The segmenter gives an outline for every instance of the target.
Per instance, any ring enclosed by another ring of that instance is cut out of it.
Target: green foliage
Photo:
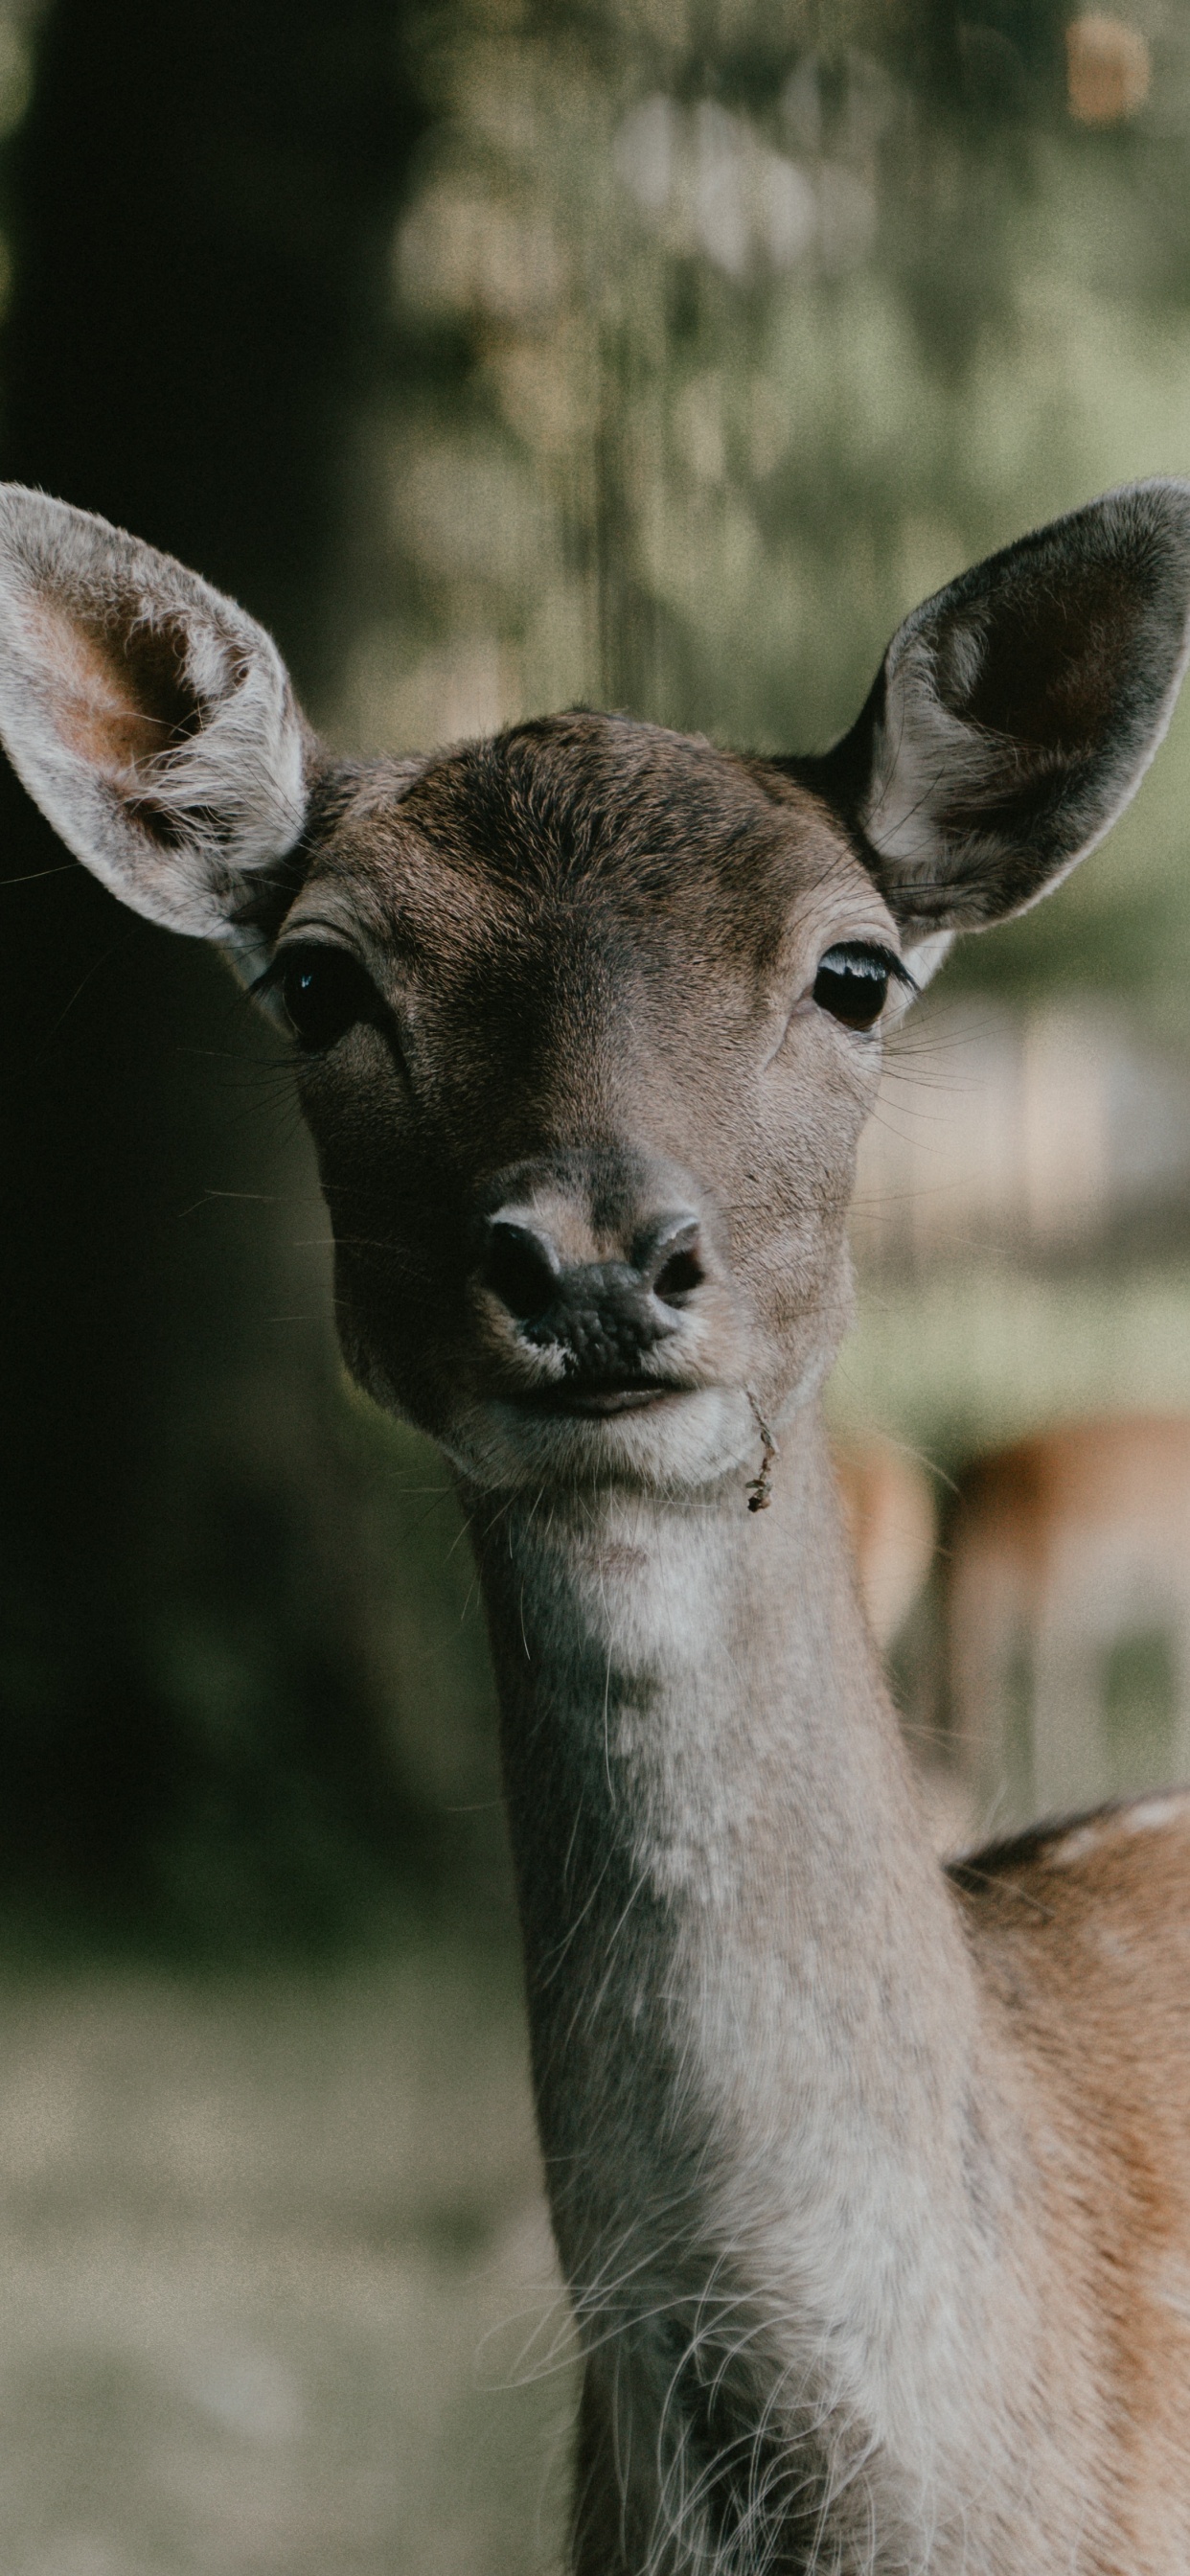
[[[1153,25],[1150,100],[1101,127],[1076,122],[1066,88],[1065,13],[1048,4],[886,9],[731,0],[718,7],[535,9],[506,0],[414,12],[409,55],[431,116],[393,242],[393,291],[399,364],[366,429],[358,500],[370,558],[337,713],[351,735],[406,748],[570,700],[598,699],[727,739],[782,749],[822,746],[850,719],[899,616],[967,561],[1112,482],[1184,464],[1190,357],[1185,150],[1190,118],[1190,47],[1179,25]],[[1145,814],[1144,886],[1131,837],[1095,869],[1078,919],[975,949],[960,972],[1030,987],[1085,961],[1089,979],[1170,992],[1170,902],[1180,912],[1186,756],[1180,744]]]

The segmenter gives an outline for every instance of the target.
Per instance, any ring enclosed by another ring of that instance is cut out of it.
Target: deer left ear
[[[1044,528],[973,568],[915,610],[897,631],[858,723],[829,755],[806,768],[855,829],[889,905],[930,967],[954,930],[981,927],[1023,910],[1052,888],[1098,842],[1128,802],[1166,730],[1190,650],[1190,483],[1164,479],[1124,488]]]
[[[125,903],[165,927],[221,941],[249,973],[268,955],[268,934],[293,894],[292,870],[284,865],[301,834],[305,810],[304,755],[308,741],[283,662],[270,637],[245,612],[184,567],[100,519],[30,490],[0,485],[0,736],[25,786],[69,848]]]

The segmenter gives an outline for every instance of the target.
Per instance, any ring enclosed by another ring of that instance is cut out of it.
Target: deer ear
[[[270,637],[239,607],[177,563],[98,518],[21,487],[0,485],[0,736],[22,781],[68,847],[124,902],[156,923],[228,943],[250,969],[266,951],[269,920],[282,912],[293,889],[282,863],[300,836],[305,806],[302,723],[284,666]]]
[[[1096,844],[1128,802],[1166,730],[1190,648],[1190,484],[1164,479],[1122,489],[1044,528],[973,568],[914,611],[895,634],[868,702],[852,731],[816,767],[818,783],[856,828],[887,900],[929,966],[951,932],[1005,919],[1044,895]]]

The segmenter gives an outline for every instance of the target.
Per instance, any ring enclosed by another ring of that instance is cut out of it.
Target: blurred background
[[[4,939],[0,1394],[0,2122],[0,2562],[17,2576],[512,2576],[553,2565],[571,2385],[534,2164],[485,1645],[455,1507],[435,1454],[349,1397],[332,1346],[325,1225],[281,1050],[210,954],[137,923],[73,866],[7,776],[0,782]],[[313,718],[343,747],[409,750],[582,698],[762,749],[819,749],[851,720],[898,618],[972,559],[1123,478],[1190,469],[1190,15],[1174,0],[1080,15],[1046,0],[345,0],[2,0],[0,37],[0,470],[99,510],[197,566],[274,628]],[[956,956],[896,1044],[862,1164],[855,1228],[861,1315],[830,1396],[861,1566],[941,1845],[1190,1772],[1190,707],[1125,821],[1057,901]]]

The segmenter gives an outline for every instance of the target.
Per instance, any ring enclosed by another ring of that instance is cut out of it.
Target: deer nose
[[[682,1306],[704,1278],[697,1215],[686,1209],[669,1211],[641,1226],[633,1238],[630,1258],[567,1264],[547,1227],[523,1213],[498,1213],[488,1220],[481,1272],[482,1280],[515,1319],[523,1339],[534,1345],[561,1344],[575,1370],[588,1377],[605,1377],[635,1365],[648,1350],[680,1328]]]

